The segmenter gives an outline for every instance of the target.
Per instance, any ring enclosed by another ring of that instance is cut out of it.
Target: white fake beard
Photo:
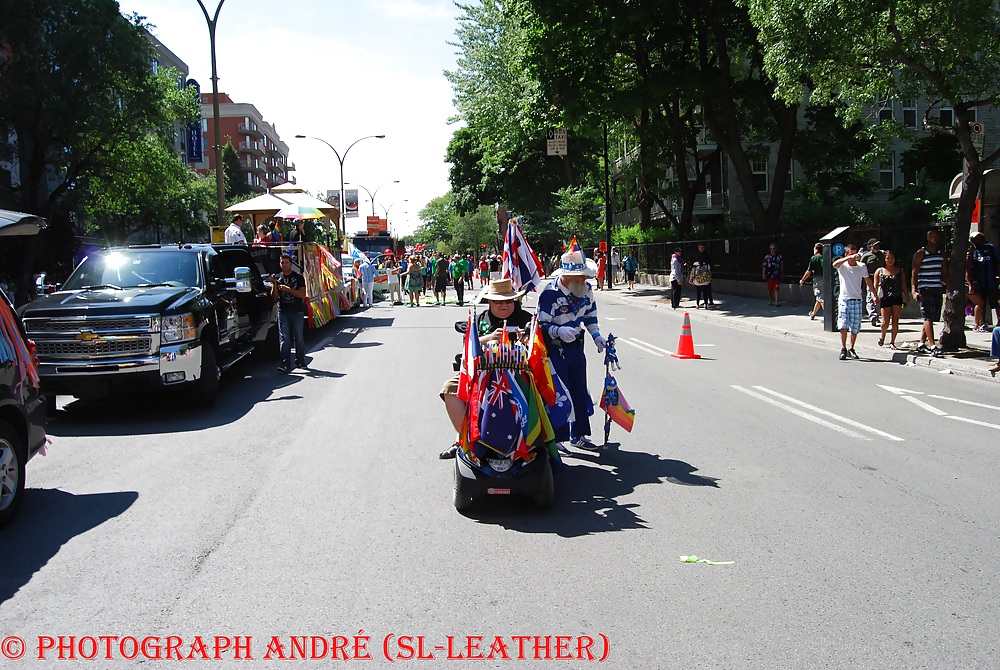
[[[573,295],[577,297],[582,298],[587,296],[590,289],[586,282],[584,282],[579,284],[568,287],[569,292]]]

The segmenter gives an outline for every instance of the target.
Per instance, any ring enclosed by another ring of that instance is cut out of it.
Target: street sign
[[[563,156],[568,154],[567,129],[563,128],[555,128],[547,131],[547,155],[557,155]]]
[[[974,122],[970,125],[971,135],[971,142],[976,151],[978,156],[982,159],[984,144],[984,128],[982,123]]]
[[[833,246],[832,251],[834,256],[843,256],[846,250],[844,243],[838,243]]]

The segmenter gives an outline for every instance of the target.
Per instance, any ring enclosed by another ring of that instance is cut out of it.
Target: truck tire
[[[204,342],[202,348],[202,356],[200,378],[195,382],[193,390],[188,396],[192,405],[200,407],[208,407],[213,405],[218,394],[220,372],[218,366],[214,346],[208,342]]]
[[[25,467],[27,459],[27,446],[12,427],[4,421],[0,421],[0,527],[6,526],[13,518],[23,499],[25,482]]]

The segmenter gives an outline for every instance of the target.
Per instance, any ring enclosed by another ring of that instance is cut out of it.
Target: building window
[[[973,107],[968,110],[968,117],[969,123],[977,122],[977,108]]]
[[[151,64],[153,73],[158,75],[159,69],[159,65],[158,60],[154,58]]]
[[[202,117],[201,122],[201,128],[202,132],[207,132],[208,127],[207,126],[207,119]]]
[[[878,115],[879,123],[888,122],[894,121],[894,117],[893,110],[890,102],[890,106],[879,108]]]
[[[902,120],[904,125],[908,128],[913,129],[917,129],[917,114],[916,101],[913,99],[904,99],[902,102]]]
[[[254,183],[254,177],[251,173],[247,173],[247,179],[248,185],[253,185]]]
[[[954,126],[954,110],[950,107],[942,107],[939,114],[939,119],[941,127],[947,127],[949,128]]]
[[[765,155],[763,158],[754,158],[750,161],[753,174],[753,179],[758,192],[768,192],[768,163],[769,156]]]
[[[794,183],[794,163],[790,160],[788,171],[786,177],[785,191],[789,192],[793,189]]]
[[[879,173],[879,188],[882,190],[893,190],[895,187],[895,153],[891,152],[886,160],[880,162]]]

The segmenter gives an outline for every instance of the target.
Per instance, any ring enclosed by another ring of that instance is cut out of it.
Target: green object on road
[[[694,555],[689,556],[680,556],[680,562],[685,563],[701,563],[709,565],[730,565],[735,564],[735,561],[713,561],[700,558]]]

